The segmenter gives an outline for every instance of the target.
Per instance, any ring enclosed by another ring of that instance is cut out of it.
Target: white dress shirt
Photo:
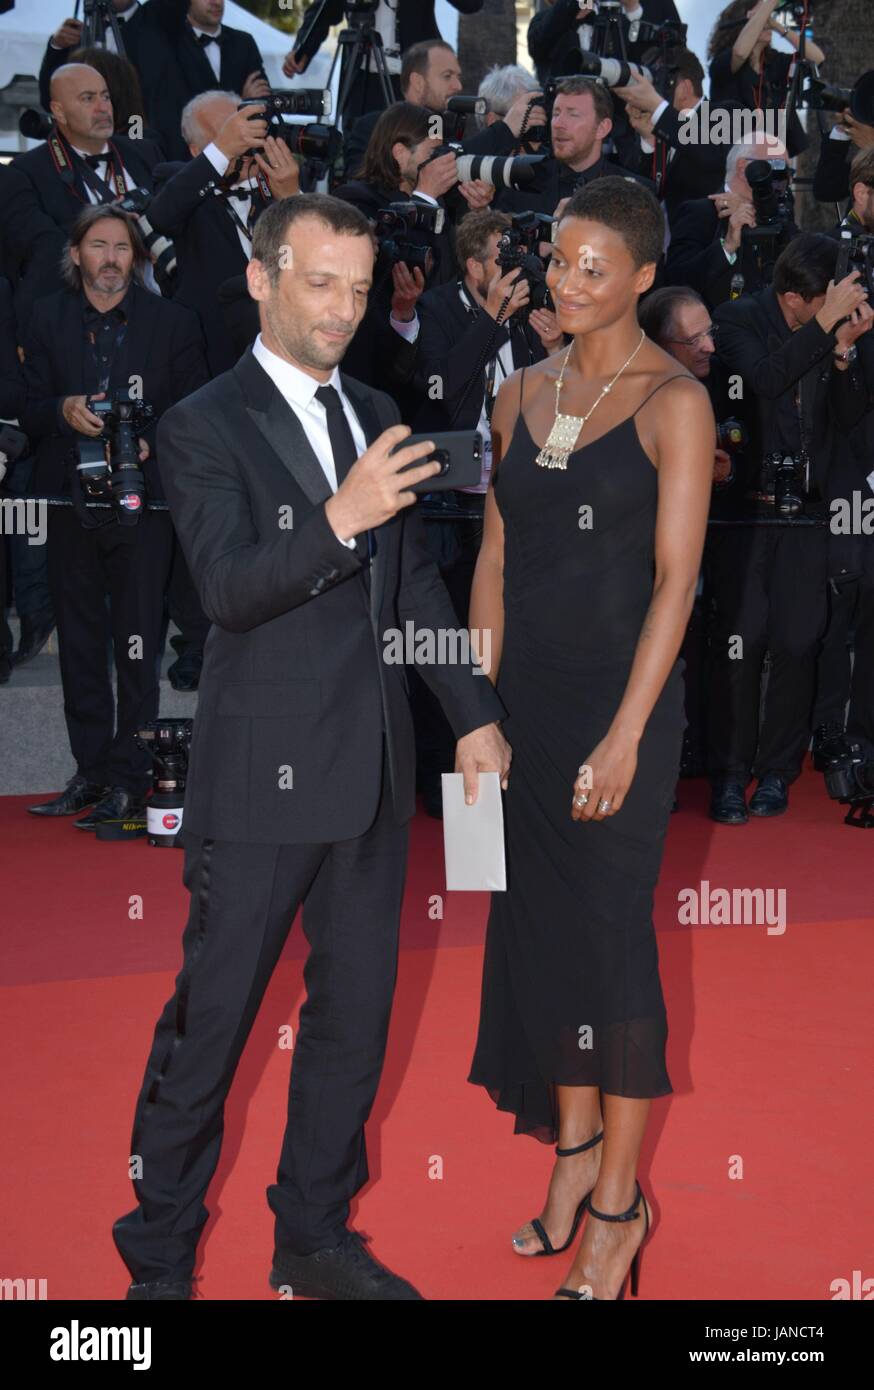
[[[221,50],[218,41],[203,46],[203,51],[213,71],[216,80],[220,81]],[[191,28],[196,36],[206,35],[208,31],[191,24]],[[215,34],[209,34],[209,37],[217,40],[221,33],[221,24]]]
[[[254,178],[248,178],[233,187],[243,196],[233,198],[233,206],[244,227],[247,225],[251,204],[251,190],[257,186]],[[231,162],[213,141],[204,148],[203,153],[216,170],[219,176],[223,177]],[[252,251],[252,242],[248,235],[234,223],[239,241],[247,260],[251,259]],[[249,189],[249,196],[244,196]]]
[[[339,368],[335,367],[328,383],[322,383],[266,347],[259,333],[252,347],[253,355],[270,377],[285,400],[300,421],[309,442],[321,465],[332,491],[336,492],[338,485],[325,408],[315,397],[316,391],[323,385],[330,385],[337,391],[359,456],[367,450],[367,440],[350,402],[342,390]],[[355,539],[340,542],[351,549],[355,547]]]

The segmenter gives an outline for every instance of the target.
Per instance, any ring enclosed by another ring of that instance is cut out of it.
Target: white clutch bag
[[[442,774],[443,818],[446,884],[448,890],[471,891],[506,891],[506,870],[503,813],[499,776],[498,772],[480,773],[477,801],[472,805],[465,804],[462,773]]]

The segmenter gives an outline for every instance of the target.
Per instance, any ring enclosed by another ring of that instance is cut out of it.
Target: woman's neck
[[[584,379],[614,376],[635,350],[641,342],[641,331],[635,316],[630,316],[604,329],[575,335],[568,361],[568,369],[576,369]]]

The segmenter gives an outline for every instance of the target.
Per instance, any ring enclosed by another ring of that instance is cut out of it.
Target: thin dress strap
[[[521,415],[522,407],[522,402],[524,386],[524,381],[525,367],[523,366],[520,372],[520,389],[519,408],[519,412]]]
[[[633,418],[644,405],[664,386],[668,384],[673,380],[687,377],[687,373],[676,373],[662,382],[651,391],[647,397],[640,403],[630,418]]]

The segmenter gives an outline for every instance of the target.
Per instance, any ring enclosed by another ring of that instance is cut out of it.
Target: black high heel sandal
[[[613,1222],[633,1220],[639,1216],[638,1207],[643,1197],[639,1182],[636,1180],[636,1196],[634,1202],[625,1212],[617,1214],[608,1214],[597,1211],[591,1204],[590,1194],[585,1198],[582,1205],[596,1218]],[[626,1280],[630,1272],[631,1278],[631,1294],[637,1297],[638,1287],[640,1258],[642,1247],[649,1233],[649,1219],[648,1210],[644,1202],[645,1231],[643,1239],[633,1257],[630,1265],[630,1269],[623,1278],[616,1301],[623,1298]],[[586,1300],[591,1297],[594,1301],[605,1301],[566,1287],[561,1287],[556,1292],[556,1296],[562,1296],[576,1300]]]
[[[568,1249],[575,1237],[590,1193],[587,1193],[581,1201],[576,1211],[570,1233],[565,1243],[557,1248],[553,1247],[545,1228],[539,1218],[534,1218],[529,1223],[542,1243],[542,1249],[533,1252],[533,1256],[550,1256],[562,1253]],[[572,1156],[590,1149],[603,1138],[603,1129],[588,1141],[576,1147],[564,1149],[556,1146],[555,1152],[558,1157]],[[524,1258],[531,1258],[527,1254]]]

